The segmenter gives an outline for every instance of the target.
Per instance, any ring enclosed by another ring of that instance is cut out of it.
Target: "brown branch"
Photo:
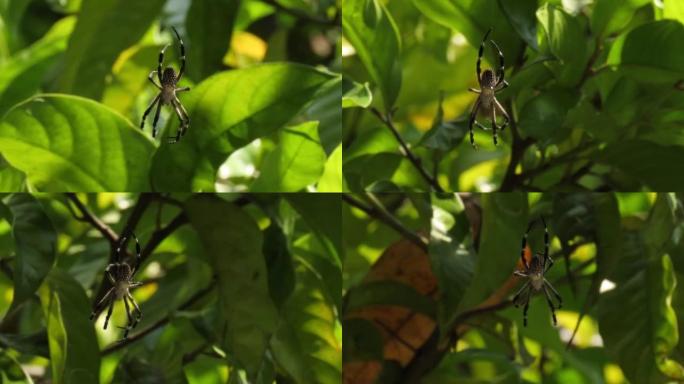
[[[395,217],[385,210],[380,209],[377,207],[370,207],[350,195],[346,193],[342,195],[343,200],[348,204],[362,211],[367,215],[380,221],[393,229],[403,237],[412,242],[423,250],[427,252],[428,248],[428,240],[407,228]]]
[[[65,193],[68,200],[66,204],[68,209],[69,209],[76,220],[88,223],[97,230],[109,241],[111,245],[115,247],[118,242],[118,236],[115,231],[92,213],[78,198],[75,193]],[[70,201],[78,209],[80,216],[74,211]]]
[[[419,173],[432,188],[435,191],[440,192],[444,192],[444,190],[439,184],[436,178],[434,178],[425,170],[421,164],[421,160],[412,152],[394,125],[391,112],[383,115],[377,108],[371,108],[370,110],[392,133],[400,145],[404,156],[409,160]]]
[[[144,337],[150,333],[163,326],[171,320],[173,314],[170,314],[163,318],[144,330],[134,334],[126,339],[108,346],[101,351],[101,355],[104,356],[123,348],[132,343]],[[186,310],[214,289],[215,283],[213,281],[209,286],[196,293],[185,302],[178,307],[177,311],[181,311]]]

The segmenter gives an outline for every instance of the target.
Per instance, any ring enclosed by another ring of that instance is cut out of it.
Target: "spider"
[[[473,123],[484,130],[490,130],[486,127],[478,122],[477,123],[476,117],[480,107],[491,114],[493,137],[494,145],[498,144],[497,136],[496,113],[497,109],[501,112],[505,120],[500,129],[503,130],[509,122],[510,118],[508,114],[500,103],[496,98],[496,93],[504,89],[509,86],[508,82],[504,79],[505,75],[504,68],[504,56],[497,44],[492,40],[489,41],[497,51],[500,61],[500,67],[495,74],[492,69],[485,69],[482,73],[480,66],[486,40],[492,29],[489,29],[485,35],[480,45],[478,58],[476,66],[476,72],[480,89],[469,88],[470,91],[479,94],[470,114],[469,123],[469,127],[470,141],[473,148],[477,149],[474,139],[473,128]]]
[[[117,257],[117,262],[110,264],[106,267],[105,272],[112,285],[102,299],[96,304],[90,316],[91,321],[99,315],[106,305],[109,305],[103,329],[107,329],[108,323],[116,301],[122,299],[125,305],[128,322],[126,327],[118,327],[125,330],[123,338],[125,341],[130,330],[136,327],[142,317],[142,313],[138,305],[130,292],[131,289],[141,285],[142,283],[133,281],[133,277],[138,269],[141,259],[141,252],[140,245],[137,238],[134,233],[130,233],[136,243],[136,262],[132,268],[127,262],[119,262],[121,254],[121,248],[126,244],[127,236],[122,238],[116,251]],[[129,304],[129,300],[135,309],[136,315],[134,320]]]
[[[145,119],[155,105],[157,106],[153,122],[153,137],[156,137],[157,131],[157,124],[160,114],[161,106],[167,104],[172,106],[180,120],[180,124],[176,136],[169,136],[169,142],[173,144],[179,141],[181,136],[185,135],[190,122],[188,114],[175,93],[189,91],[191,87],[186,87],[178,88],[177,85],[183,75],[186,63],[184,46],[183,42],[175,28],[171,27],[179,41],[180,45],[181,59],[181,65],[180,70],[177,75],[172,67],[168,66],[162,71],[165,50],[171,45],[167,44],[161,51],[159,55],[158,68],[150,73],[148,79],[161,91],[151,102],[144,112],[140,127],[144,130]],[[160,85],[156,83],[153,78],[156,72]]]
[[[525,258],[528,234],[536,222],[534,221],[530,223],[523,237],[522,241],[521,260],[524,267],[524,271],[515,271],[514,275],[527,278],[527,282],[523,285],[513,298],[513,302],[516,307],[524,304],[523,316],[524,320],[523,322],[525,327],[527,326],[527,313],[531,296],[534,292],[543,291],[545,295],[552,314],[554,327],[557,323],[555,309],[560,309],[562,305],[562,299],[559,294],[544,276],[547,271],[552,267],[554,262],[549,255],[549,240],[548,229],[543,217],[540,217],[544,227],[544,253],[537,253],[537,255],[532,257],[531,262],[528,264]],[[549,289],[558,301],[558,305],[556,308],[550,297]]]

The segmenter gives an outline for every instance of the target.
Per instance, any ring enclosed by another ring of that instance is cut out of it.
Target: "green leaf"
[[[336,147],[336,148],[329,156],[325,164],[324,171],[317,185],[317,192],[342,192],[343,188],[342,147],[342,143]]]
[[[505,0],[498,0],[499,6],[508,19],[510,23],[520,37],[534,50],[538,50],[537,31],[535,13],[538,4],[537,0],[519,0],[515,1]]]
[[[175,191],[202,191],[213,190],[218,169],[233,151],[248,144],[257,138],[270,135],[289,122],[333,76],[310,67],[296,64],[270,63],[242,69],[219,73],[207,79],[184,95],[182,101],[191,116],[190,128],[179,144],[162,144],[152,160],[153,184],[156,190]],[[178,122],[171,118],[171,127],[176,127]],[[175,128],[170,132],[166,135],[175,135]]]
[[[13,308],[30,299],[52,268],[55,258],[57,243],[57,233],[51,221],[45,213],[41,203],[29,194],[21,193],[12,195],[7,204],[13,216],[12,231],[15,242],[16,258],[16,265],[14,273],[14,296],[12,304]]]
[[[477,305],[498,289],[507,280],[512,276],[519,258],[519,253],[510,251],[520,249],[520,241],[527,225],[528,211],[527,194],[517,193],[502,193],[500,194],[484,194],[482,200],[482,209],[483,215],[478,254],[474,274],[472,279],[473,283],[468,288],[459,306],[462,311]]]
[[[507,355],[497,351],[470,348],[462,351],[449,353],[445,356],[437,367],[426,375],[420,382],[424,384],[454,384],[458,383],[469,382],[472,376],[464,371],[461,367],[468,366],[473,367],[484,362],[489,363],[486,365],[490,370],[488,373],[488,382],[503,383],[516,383],[520,382],[520,367]]]
[[[106,76],[111,72],[112,66],[121,52],[135,43],[141,38],[151,23],[159,15],[165,0],[151,0],[132,3],[126,0],[84,0],[81,8],[76,26],[70,38],[58,84],[58,89],[65,93],[75,94],[99,100],[105,87]]]
[[[376,0],[345,0],[343,4],[342,17],[343,36],[354,46],[356,52],[371,78],[381,90],[385,109],[390,110],[396,101],[401,85],[401,65],[399,60],[401,48],[401,42],[398,29],[386,7]]]
[[[51,67],[62,52],[66,49],[67,39],[73,28],[76,21],[75,17],[67,17],[57,22],[46,35],[29,47],[15,54],[6,62],[0,66],[0,116],[17,103],[28,98],[39,90],[44,80],[44,75]]]
[[[684,148],[679,146],[666,146],[643,140],[624,140],[607,146],[598,157],[598,161],[615,167],[626,174],[650,187],[653,191],[684,190],[684,179],[672,177],[670,170],[671,164],[682,164],[684,160]]]
[[[684,38],[684,26],[679,22],[671,20],[661,20],[643,24],[630,31],[624,39],[618,39],[609,53],[608,64],[613,65],[618,65],[635,79],[641,82],[651,83],[674,82],[684,76],[684,52],[679,48],[681,42]]]
[[[4,158],[0,157],[0,191],[21,191],[24,185],[26,177],[22,172],[16,169],[7,163]]]
[[[36,97],[12,109],[0,123],[0,150],[11,165],[26,174],[30,183],[40,190],[51,191],[140,191],[148,189],[149,158],[154,148],[152,142],[120,115],[96,102],[78,97],[65,95],[47,95]]]
[[[465,242],[466,237],[470,235],[470,225],[465,215],[465,207],[459,197],[455,194],[431,195],[432,205],[431,230],[430,234],[429,253],[432,270],[438,281],[440,296],[438,304],[438,320],[441,329],[446,330],[450,323],[460,302],[471,283],[474,268],[475,258],[471,243]]]
[[[343,359],[344,363],[357,361],[382,360],[383,356],[383,338],[377,325],[371,321],[361,318],[352,318],[344,319],[343,328]]]
[[[317,130],[318,122],[308,122],[296,126],[283,129],[280,133],[279,143],[275,150],[266,156],[261,166],[262,172],[250,187],[252,192],[297,192],[318,181],[323,173],[326,156],[319,139]]]
[[[269,339],[277,327],[278,315],[268,291],[268,274],[262,251],[262,234],[254,220],[240,208],[217,197],[209,195],[196,195],[186,203],[186,210],[192,224],[200,236],[205,252],[209,256],[218,280],[218,286],[221,308],[226,321],[226,342],[228,348],[251,378],[255,376],[264,357]]]
[[[343,89],[342,102],[342,108],[346,108],[357,107],[366,108],[371,105],[373,98],[368,83],[358,83],[350,80],[344,76],[342,85]]]
[[[684,3],[680,2],[672,1],[668,1],[664,3],[663,16],[666,19],[674,19],[684,23]],[[649,3],[649,0],[639,0],[643,3]],[[637,1],[633,0],[631,1]]]
[[[348,291],[345,296],[345,312],[348,312],[370,306],[396,306],[406,308],[428,316],[432,318],[436,318],[436,303],[429,297],[422,294],[409,285],[389,280],[383,280],[364,283],[353,288]]]
[[[20,383],[29,384],[33,384],[33,380],[31,378],[23,369],[20,363],[6,350],[0,349],[0,382],[8,384]],[[5,377],[5,381],[3,381],[3,377]]]
[[[570,16],[557,6],[547,3],[538,10],[536,14],[539,21],[544,30],[546,38],[545,43],[551,53],[561,61],[559,62],[548,62],[547,64],[555,73],[561,85],[571,87],[577,84],[585,71],[585,64],[588,58],[588,47],[583,30],[578,18]]]
[[[447,153],[456,148],[464,139],[468,130],[468,122],[465,120],[445,122],[444,117],[443,105],[444,93],[441,92],[438,104],[438,108],[431,128],[422,137],[418,145],[435,151],[435,158],[440,159]]]
[[[285,197],[289,203],[301,216],[310,229],[324,246],[328,247],[333,246],[327,253],[329,255],[328,260],[335,265],[341,268],[342,262],[341,258],[343,254],[341,223],[342,202],[338,196],[333,194],[316,194],[312,195],[302,194],[286,194]]]
[[[302,267],[297,270],[297,288],[286,304],[283,314],[283,318],[277,332],[271,342],[275,360],[279,362],[280,366],[298,383],[307,384],[336,384],[341,382],[342,376],[342,365],[341,346],[335,334],[336,317],[332,305],[325,300],[321,284],[311,271]]]
[[[630,251],[629,259],[623,262],[631,262],[631,271],[625,280],[616,281],[618,287],[603,294],[599,301],[599,320],[600,332],[608,352],[618,363],[629,380],[636,383],[663,383],[684,380],[684,366],[667,357],[677,344],[678,336],[676,317],[670,303],[675,284],[672,264],[668,256],[659,254],[655,249],[646,246],[645,253]]]
[[[288,241],[282,228],[273,221],[264,232],[263,252],[268,271],[268,284],[270,295],[276,305],[280,308],[290,295],[295,287],[295,273],[293,263],[292,256],[288,247]]]
[[[621,30],[626,27],[632,19],[637,9],[652,2],[649,0],[597,0],[594,5],[594,9],[591,16],[591,28],[593,33],[598,36],[603,36],[610,35]],[[669,4],[675,4],[675,2],[667,2],[665,6],[667,10]]]
[[[93,326],[89,320],[87,314],[90,310],[90,305],[83,289],[69,274],[54,268],[48,275],[39,292],[49,338],[50,358],[52,369],[52,381],[58,384],[79,383],[98,383],[100,375],[100,354]]]
[[[203,79],[223,69],[223,58],[230,45],[233,27],[241,2],[229,0],[199,1],[194,0],[191,4],[186,19],[187,34],[186,51],[188,63],[187,70],[190,77],[196,81]]]
[[[561,89],[556,89],[541,93],[525,104],[521,111],[518,124],[521,132],[540,141],[542,145],[547,145],[564,140],[570,132],[570,127],[566,126],[564,123],[568,111],[574,106],[578,99],[578,95],[572,91]]]

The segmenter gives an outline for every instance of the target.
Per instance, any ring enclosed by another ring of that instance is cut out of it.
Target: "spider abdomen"
[[[163,70],[161,82],[162,87],[167,86],[175,86],[177,82],[176,75],[174,70],[172,67],[168,67]]]
[[[488,88],[493,89],[496,85],[497,80],[495,75],[493,71],[489,69],[482,71],[481,80],[481,88]]]

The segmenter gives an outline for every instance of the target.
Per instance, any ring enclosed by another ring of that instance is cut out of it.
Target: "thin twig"
[[[392,114],[388,113],[384,115],[376,108],[371,108],[370,110],[392,133],[400,145],[405,156],[412,164],[429,185],[437,192],[444,192],[444,189],[439,185],[438,181],[429,174],[423,167],[420,160],[410,149],[394,125],[392,118]]]
[[[407,228],[395,217],[385,210],[379,209],[377,205],[374,207],[370,207],[348,194],[343,194],[342,197],[346,203],[364,212],[369,216],[377,219],[396,231],[402,236],[421,248],[422,250],[427,251],[428,247],[428,240]]]
[[[67,207],[71,212],[75,219],[79,221],[88,223],[97,230],[112,244],[118,243],[118,236],[115,231],[92,213],[78,198],[75,193],[66,193],[66,197],[68,198]],[[79,212],[80,216],[74,211],[69,201],[75,205]]]
[[[126,339],[108,346],[101,351],[101,355],[104,356],[123,348],[132,343],[144,337],[150,333],[163,326],[171,320],[173,314],[170,314],[163,318],[144,330],[134,334]],[[196,293],[185,302],[178,307],[177,311],[181,311],[186,310],[214,289],[215,283],[214,281],[209,286]]]

